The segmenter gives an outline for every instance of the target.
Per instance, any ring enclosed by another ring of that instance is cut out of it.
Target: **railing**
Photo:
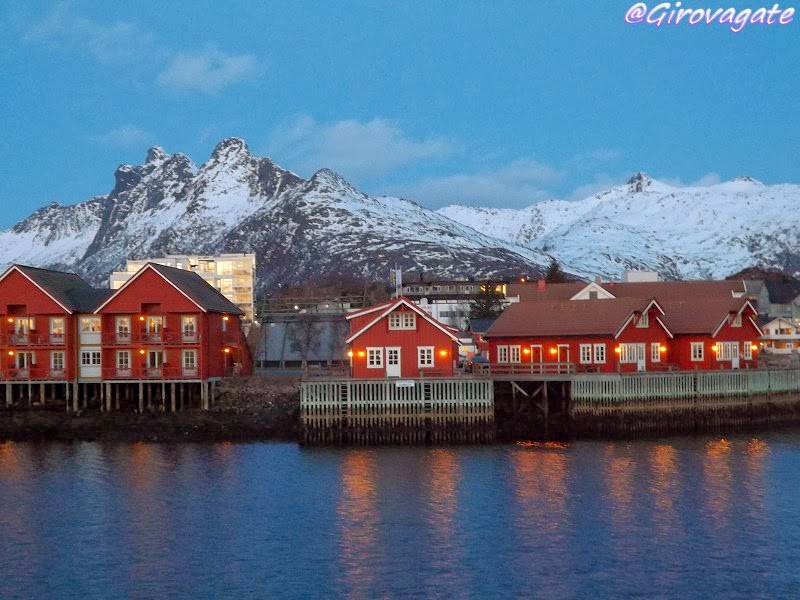
[[[0,380],[7,381],[48,381],[53,380],[58,381],[62,381],[66,379],[66,372],[62,369],[52,369],[48,367],[38,367],[34,365],[30,367],[22,369],[7,369],[0,373]]]
[[[575,363],[567,362],[542,362],[540,363],[474,363],[472,367],[474,374],[487,376],[496,375],[533,375],[556,374],[569,374],[577,372]]]
[[[200,337],[198,333],[178,332],[169,331],[165,329],[157,333],[140,332],[128,333],[121,333],[119,332],[103,334],[102,341],[105,345],[127,346],[140,344],[153,345],[194,345],[199,343]]]
[[[159,380],[164,379],[168,380],[191,379],[197,379],[200,371],[196,368],[175,367],[165,364],[160,367],[140,367],[128,368],[106,367],[102,369],[102,375],[103,379],[136,379]]]
[[[7,344],[10,346],[57,346],[64,345],[64,334],[42,334],[32,331],[27,334],[9,334],[7,337]]]

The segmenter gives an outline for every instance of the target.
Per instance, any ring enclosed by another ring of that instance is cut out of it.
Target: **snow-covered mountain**
[[[800,233],[792,217],[800,204],[800,185],[788,184],[768,186],[748,177],[705,187],[677,187],[654,180],[639,172],[627,183],[578,202],[544,201],[520,210],[449,206],[438,210],[440,214],[482,232],[551,255],[568,271],[587,277],[619,278],[626,269],[656,270],[665,278],[696,279],[725,277],[749,266],[775,268],[794,273],[800,270]]]
[[[199,168],[184,154],[169,155],[157,147],[150,150],[143,166],[122,165],[116,170],[116,184],[110,193],[70,207],[54,203],[0,234],[0,263],[18,263],[73,270],[99,286],[129,258],[145,258],[177,253],[257,252],[259,287],[313,282],[336,276],[353,276],[384,281],[395,264],[444,277],[488,277],[522,273],[540,273],[550,260],[540,252],[487,236],[405,199],[366,196],[327,168],[306,180],[274,164],[270,159],[253,157],[243,140],[233,138],[220,141],[208,161]]]
[[[102,286],[112,270],[120,268],[127,258],[144,258],[176,253],[256,252],[259,288],[313,282],[340,276],[384,280],[394,264],[440,277],[506,277],[522,274],[537,276],[555,257],[565,271],[590,277],[618,278],[627,269],[656,270],[665,278],[720,278],[754,265],[794,272],[800,270],[800,245],[793,215],[800,202],[800,185],[765,185],[747,177],[707,187],[674,187],[638,173],[626,184],[577,202],[544,201],[520,210],[451,206],[433,212],[407,199],[364,195],[331,170],[323,169],[306,180],[264,158],[252,156],[243,140],[233,138],[220,141],[209,159],[199,168],[184,154],[169,155],[157,147],[150,150],[143,165],[118,167],[113,191],[70,207],[52,203],[0,234],[0,266],[14,262],[75,271]]]

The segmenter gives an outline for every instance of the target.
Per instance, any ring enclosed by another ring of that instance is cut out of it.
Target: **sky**
[[[148,148],[157,144],[170,153],[183,153],[202,165],[222,138],[245,138],[251,151],[305,177],[328,166],[367,194],[409,197],[432,209],[451,204],[520,208],[547,198],[577,200],[625,181],[638,170],[675,185],[711,184],[746,174],[766,183],[797,183],[800,133],[800,15],[785,25],[748,24],[735,33],[729,24],[665,25],[625,22],[634,1],[537,0],[220,1],[169,2],[146,0],[104,2],[4,2],[0,15],[0,229],[5,229],[52,201],[70,205],[112,191],[117,165],[143,163]],[[704,0],[683,3],[683,8],[754,10],[764,5],[751,2]]]

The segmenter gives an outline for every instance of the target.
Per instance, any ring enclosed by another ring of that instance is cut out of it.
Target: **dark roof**
[[[727,298],[723,296],[718,298],[707,298],[680,300],[669,300],[663,303],[665,314],[662,318],[665,324],[673,334],[712,334],[726,317],[731,313],[738,313],[748,301],[746,298]],[[748,314],[744,314],[745,319]]]
[[[486,318],[484,319],[470,319],[469,324],[469,331],[476,333],[483,333],[487,331],[496,320],[497,319]]]
[[[32,280],[71,312],[91,312],[101,303],[111,295],[111,290],[97,289],[93,288],[76,274],[57,271],[21,265],[14,265],[17,269]]]
[[[655,299],[660,302],[675,299],[698,299],[724,296],[731,299],[734,293],[741,294],[745,292],[743,280],[725,280],[723,281],[676,281],[654,282],[604,282],[596,284],[617,298],[630,298]],[[507,289],[507,296],[511,297],[519,295],[521,302],[534,301],[551,301],[567,300],[591,284],[585,282],[545,283],[543,289],[537,281],[523,284],[510,284]]]
[[[630,316],[636,311],[643,311],[651,302],[640,298],[569,301],[557,300],[550,302],[522,302],[511,304],[500,316],[484,335],[486,337],[548,336],[601,335],[615,335]]]
[[[774,281],[766,280],[765,284],[768,290],[770,301],[776,304],[788,304],[794,301],[800,294],[800,281]]]
[[[226,313],[236,315],[244,315],[243,311],[208,283],[196,272],[179,269],[154,263],[147,264],[158,272],[200,306],[207,311]]]

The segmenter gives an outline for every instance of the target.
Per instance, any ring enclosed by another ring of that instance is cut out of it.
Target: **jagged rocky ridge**
[[[487,277],[523,273],[541,273],[550,259],[540,252],[487,236],[406,199],[368,196],[358,191],[335,173],[323,168],[307,181],[266,159],[252,156],[243,140],[232,138],[218,144],[208,161],[198,168],[183,154],[168,155],[160,148],[151,148],[143,165],[118,167],[114,189],[106,196],[99,196],[73,206],[49,205],[0,235],[0,261],[7,265],[14,262],[75,271],[97,285],[104,285],[110,272],[121,267],[127,258],[144,258],[176,253],[256,252],[259,287],[307,283],[340,276],[384,280],[395,263],[407,269],[419,269],[443,277]]]
[[[611,279],[619,278],[625,270],[640,269],[657,271],[666,279],[723,278],[750,266],[778,269],[794,275],[800,270],[800,233],[792,217],[800,203],[800,186],[793,184],[765,185],[747,176],[710,186],[678,187],[660,182],[638,172],[626,183],[578,202],[544,201],[520,210],[451,206],[440,209],[439,213],[491,236],[496,236],[554,257],[565,270],[587,277],[598,275]]]

